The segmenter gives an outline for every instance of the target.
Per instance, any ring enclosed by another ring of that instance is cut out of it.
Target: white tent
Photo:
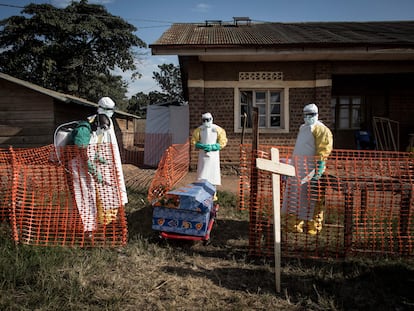
[[[147,106],[147,115],[145,133],[144,156],[144,165],[153,167],[157,167],[160,160],[165,150],[172,144],[183,144],[189,139],[189,108],[187,103],[172,102],[174,103],[166,103],[150,105]]]

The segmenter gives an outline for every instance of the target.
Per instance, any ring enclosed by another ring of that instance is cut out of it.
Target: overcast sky
[[[122,0],[89,0],[89,3],[96,3],[104,5],[109,13],[120,17],[137,27],[136,35],[149,45],[155,42],[173,23],[190,22],[203,22],[207,20],[219,20],[231,22],[235,16],[247,16],[254,22],[300,22],[323,21],[378,21],[401,20],[414,20],[414,0],[257,0],[251,1],[229,0]],[[139,71],[143,74],[142,78],[129,85],[128,97],[139,92],[147,93],[158,88],[152,77],[152,71],[158,71],[157,65],[165,63],[178,63],[177,56],[151,56],[151,52],[148,48],[145,56],[137,63]],[[58,7],[66,7],[71,0],[0,0],[0,19],[15,15],[19,15],[22,7],[30,3],[48,3]],[[128,82],[131,73],[117,73],[123,75]]]

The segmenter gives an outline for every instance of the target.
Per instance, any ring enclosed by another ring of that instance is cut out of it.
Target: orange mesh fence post
[[[10,191],[11,195],[10,198],[11,202],[9,202],[10,208],[10,222],[12,230],[12,235],[15,242],[19,241],[18,240],[17,219],[16,215],[17,193],[18,182],[19,168],[15,160],[15,159],[12,147],[10,147],[11,163],[12,170],[11,183],[11,187]]]
[[[12,171],[10,151],[6,149],[0,149],[0,222],[9,220],[10,214],[10,205],[12,201],[10,200],[11,193],[10,189],[12,188]]]
[[[174,181],[174,186],[188,173],[190,160],[190,144],[188,140],[185,144],[177,144],[173,145],[173,147],[175,151],[173,162],[174,163],[173,167]]]
[[[239,171],[240,169],[239,182],[239,210],[247,210],[249,205],[248,203],[250,199],[250,181],[249,166],[252,160],[248,158],[251,153],[247,151],[252,149],[250,145],[240,145],[240,164]]]
[[[166,189],[166,185],[168,182],[168,180],[165,180],[166,172],[167,169],[166,166],[168,162],[169,152],[169,150],[166,150],[161,159],[158,165],[158,167],[153,178],[148,191],[148,201],[151,202],[156,199],[164,195],[167,190]]]
[[[414,161],[408,153],[398,152],[342,150],[334,150],[328,160],[325,174],[318,181],[307,181],[297,177],[282,178],[281,196],[282,216],[284,208],[290,211],[282,220],[282,252],[283,256],[308,257],[380,256],[413,256],[414,215],[413,182]],[[249,146],[241,145],[241,170],[239,199],[241,208],[249,210],[250,217],[249,230],[249,253],[256,256],[269,256],[273,255],[271,196],[271,175],[263,171],[257,174],[257,193],[254,200],[245,200],[249,197],[247,184],[251,177],[248,168],[252,160],[247,157]],[[299,163],[292,155],[292,147],[277,147],[279,151],[281,161],[293,160],[294,165],[308,174],[312,169],[316,158]],[[271,146],[260,146],[258,156],[268,159]]]
[[[260,208],[257,208],[256,204],[258,203],[258,171],[253,160],[252,160],[250,164],[250,206],[254,207],[249,210],[249,221],[251,225],[252,223],[251,230],[254,233],[249,235],[249,249],[260,249],[260,241],[259,239],[261,235],[261,224],[257,213]],[[257,157],[257,150],[253,150],[252,158]]]

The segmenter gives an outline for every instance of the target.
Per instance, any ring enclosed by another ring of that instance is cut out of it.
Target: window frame
[[[346,95],[348,96],[340,95],[336,96],[331,96],[331,107],[333,116],[334,126],[335,130],[353,130],[360,129],[361,125],[365,118],[364,113],[364,99],[362,96],[352,95]],[[341,120],[347,120],[347,126],[341,125]],[[357,112],[357,116],[355,119],[353,116],[356,110]],[[346,113],[346,116],[342,116],[342,112]],[[347,101],[347,103],[343,103],[343,101]],[[355,101],[359,101],[359,103],[355,103]]]
[[[242,92],[251,92],[252,96],[252,99],[255,98],[255,94],[262,92],[265,92],[265,111],[266,121],[265,119],[266,126],[264,127],[259,126],[259,133],[289,133],[289,117],[288,94],[288,90],[285,88],[251,87],[239,87],[234,89],[234,95],[235,100],[234,103],[235,107],[234,112],[234,131],[237,133],[241,133],[243,129],[242,128],[242,117],[241,113],[242,109],[242,105],[241,101],[242,97]],[[280,127],[270,127],[271,119],[271,104],[270,100],[272,91],[274,93],[279,93],[279,101],[280,109],[279,113],[280,117]],[[244,132],[253,132],[251,127],[246,127]],[[254,99],[252,107],[256,106]],[[259,125],[260,123],[260,111],[259,113]]]

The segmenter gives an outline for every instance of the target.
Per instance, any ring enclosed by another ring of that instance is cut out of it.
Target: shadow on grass
[[[301,270],[282,268],[281,281],[281,291],[280,295],[307,310],[399,310],[403,311],[414,310],[414,299],[412,293],[414,282],[414,271],[399,264],[392,264],[381,267],[365,267],[366,271],[352,277],[339,272],[336,278],[332,278],[315,275],[314,268]],[[210,279],[216,285],[230,290],[254,293],[262,293],[275,294],[275,281],[273,272],[265,268],[216,268],[212,270],[199,267],[195,270],[178,267],[167,266],[162,269],[166,272],[186,278],[191,277]],[[335,268],[340,268],[341,264],[334,264]],[[362,268],[354,266],[355,271]]]
[[[195,271],[191,269],[187,269],[183,267],[172,267],[168,266],[163,268],[164,272],[179,276],[185,278],[192,277],[211,280],[216,285],[230,290],[257,293],[274,293],[274,281],[272,278],[272,274],[267,270],[262,269],[232,268],[227,267],[225,268],[216,268],[213,270],[200,267]]]
[[[153,209],[151,205],[146,205],[146,206],[135,211],[127,214],[128,230],[130,239],[139,236],[146,238],[151,238],[154,236],[154,232],[152,229],[152,211]]]

